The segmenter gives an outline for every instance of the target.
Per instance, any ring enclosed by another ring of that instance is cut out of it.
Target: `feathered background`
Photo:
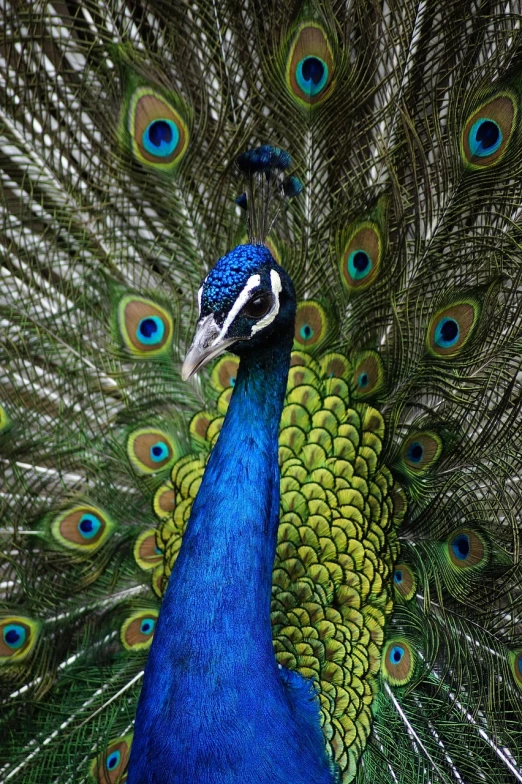
[[[122,782],[150,634],[208,451],[219,429],[235,373],[233,360],[185,385],[178,374],[197,319],[197,290],[217,258],[247,237],[244,214],[234,199],[244,189],[234,163],[237,153],[256,144],[274,144],[289,151],[304,193],[281,209],[267,244],[293,278],[299,297],[312,303],[298,312],[295,364],[312,374],[343,377],[352,408],[369,404],[382,419],[355,425],[357,447],[371,447],[395,503],[398,537],[373,531],[393,549],[395,588],[391,561],[356,561],[359,589],[371,570],[371,597],[383,579],[385,599],[374,640],[381,659],[357,661],[347,637],[339,659],[334,643],[318,653],[305,631],[314,624],[292,615],[293,634],[275,612],[275,634],[290,640],[285,661],[290,668],[316,676],[333,707],[324,731],[345,782],[454,782],[500,784],[522,780],[522,576],[520,564],[521,444],[522,38],[519,4],[484,0],[373,2],[184,2],[3,0],[0,39],[0,149],[1,205],[0,366],[1,576],[2,782]],[[143,123],[157,116],[168,122],[178,143],[168,156],[156,159],[142,143]],[[347,724],[358,687],[350,679],[359,668],[372,671],[366,726]],[[296,65],[311,55],[327,66],[316,93],[302,91]],[[137,345],[131,329],[140,318],[159,318],[164,330],[161,346]],[[162,441],[167,452],[159,470],[140,459],[139,438]],[[492,153],[479,147],[486,121],[500,130]],[[72,528],[86,516],[97,529],[91,540],[79,540]],[[411,666],[394,671],[392,646],[400,645]],[[363,277],[353,265],[356,251],[367,254],[371,271]],[[311,511],[291,508],[299,537]],[[460,327],[456,343],[443,342],[448,318]],[[324,356],[342,353],[346,364],[334,372]],[[371,513],[382,522],[385,490]],[[18,648],[9,647],[9,630],[25,637]],[[107,762],[116,748],[121,758],[113,771]],[[284,566],[294,588],[300,573]],[[332,389],[322,386],[320,410]],[[305,410],[297,424],[309,433]]]

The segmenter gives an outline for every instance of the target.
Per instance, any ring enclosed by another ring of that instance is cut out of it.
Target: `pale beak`
[[[195,373],[210,361],[225,352],[227,348],[238,340],[238,338],[220,338],[220,328],[215,321],[213,314],[210,314],[198,322],[195,337],[183,364],[181,374],[182,380],[186,381]]]

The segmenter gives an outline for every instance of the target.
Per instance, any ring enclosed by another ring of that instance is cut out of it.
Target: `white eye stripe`
[[[201,306],[203,289],[203,285],[199,288],[198,293],[198,304],[199,314],[201,314]]]
[[[261,281],[260,275],[256,274],[251,276],[248,280],[245,286],[234,303],[226,318],[222,328],[215,342],[219,341],[224,338],[230,326],[239,312],[249,300],[251,292],[260,285]]]
[[[273,322],[279,312],[280,306],[279,294],[282,290],[282,286],[280,276],[275,270],[271,270],[270,273],[272,293],[273,293],[273,303],[272,307],[268,313],[253,326],[252,331],[252,335],[253,335]]]
[[[213,344],[216,344],[225,338],[229,328],[238,314],[251,298],[251,292],[261,284],[261,278],[259,274],[251,276],[242,290],[228,314],[218,336],[214,339]],[[273,296],[273,303],[269,312],[253,326],[251,336],[267,326],[275,319],[279,311],[280,307],[279,295],[282,290],[281,277],[275,270],[270,270],[271,287]]]

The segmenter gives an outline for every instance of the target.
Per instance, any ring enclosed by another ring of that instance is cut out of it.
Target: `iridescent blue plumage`
[[[199,490],[158,620],[138,708],[128,784],[236,784],[243,781],[259,784],[331,784],[333,778],[319,722],[319,705],[311,683],[278,667],[274,656],[270,618],[270,600],[279,511],[278,429],[288,373],[296,304],[292,282],[264,246],[244,245],[220,259],[204,283],[201,298],[200,330],[212,320],[213,335],[222,328],[236,303],[248,296],[248,300],[220,339],[226,343],[232,332],[238,339],[233,348],[242,358],[228,413]],[[257,332],[253,331],[266,315],[252,319],[248,314],[251,303],[264,297],[274,318]]]

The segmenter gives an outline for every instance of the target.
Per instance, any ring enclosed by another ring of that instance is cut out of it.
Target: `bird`
[[[521,566],[522,238],[521,176],[522,20],[518,3],[492,0],[291,0],[200,0],[172,3],[161,0],[3,0],[0,40],[0,140],[2,284],[0,291],[0,784],[186,784],[507,784],[522,782],[522,570]]]

